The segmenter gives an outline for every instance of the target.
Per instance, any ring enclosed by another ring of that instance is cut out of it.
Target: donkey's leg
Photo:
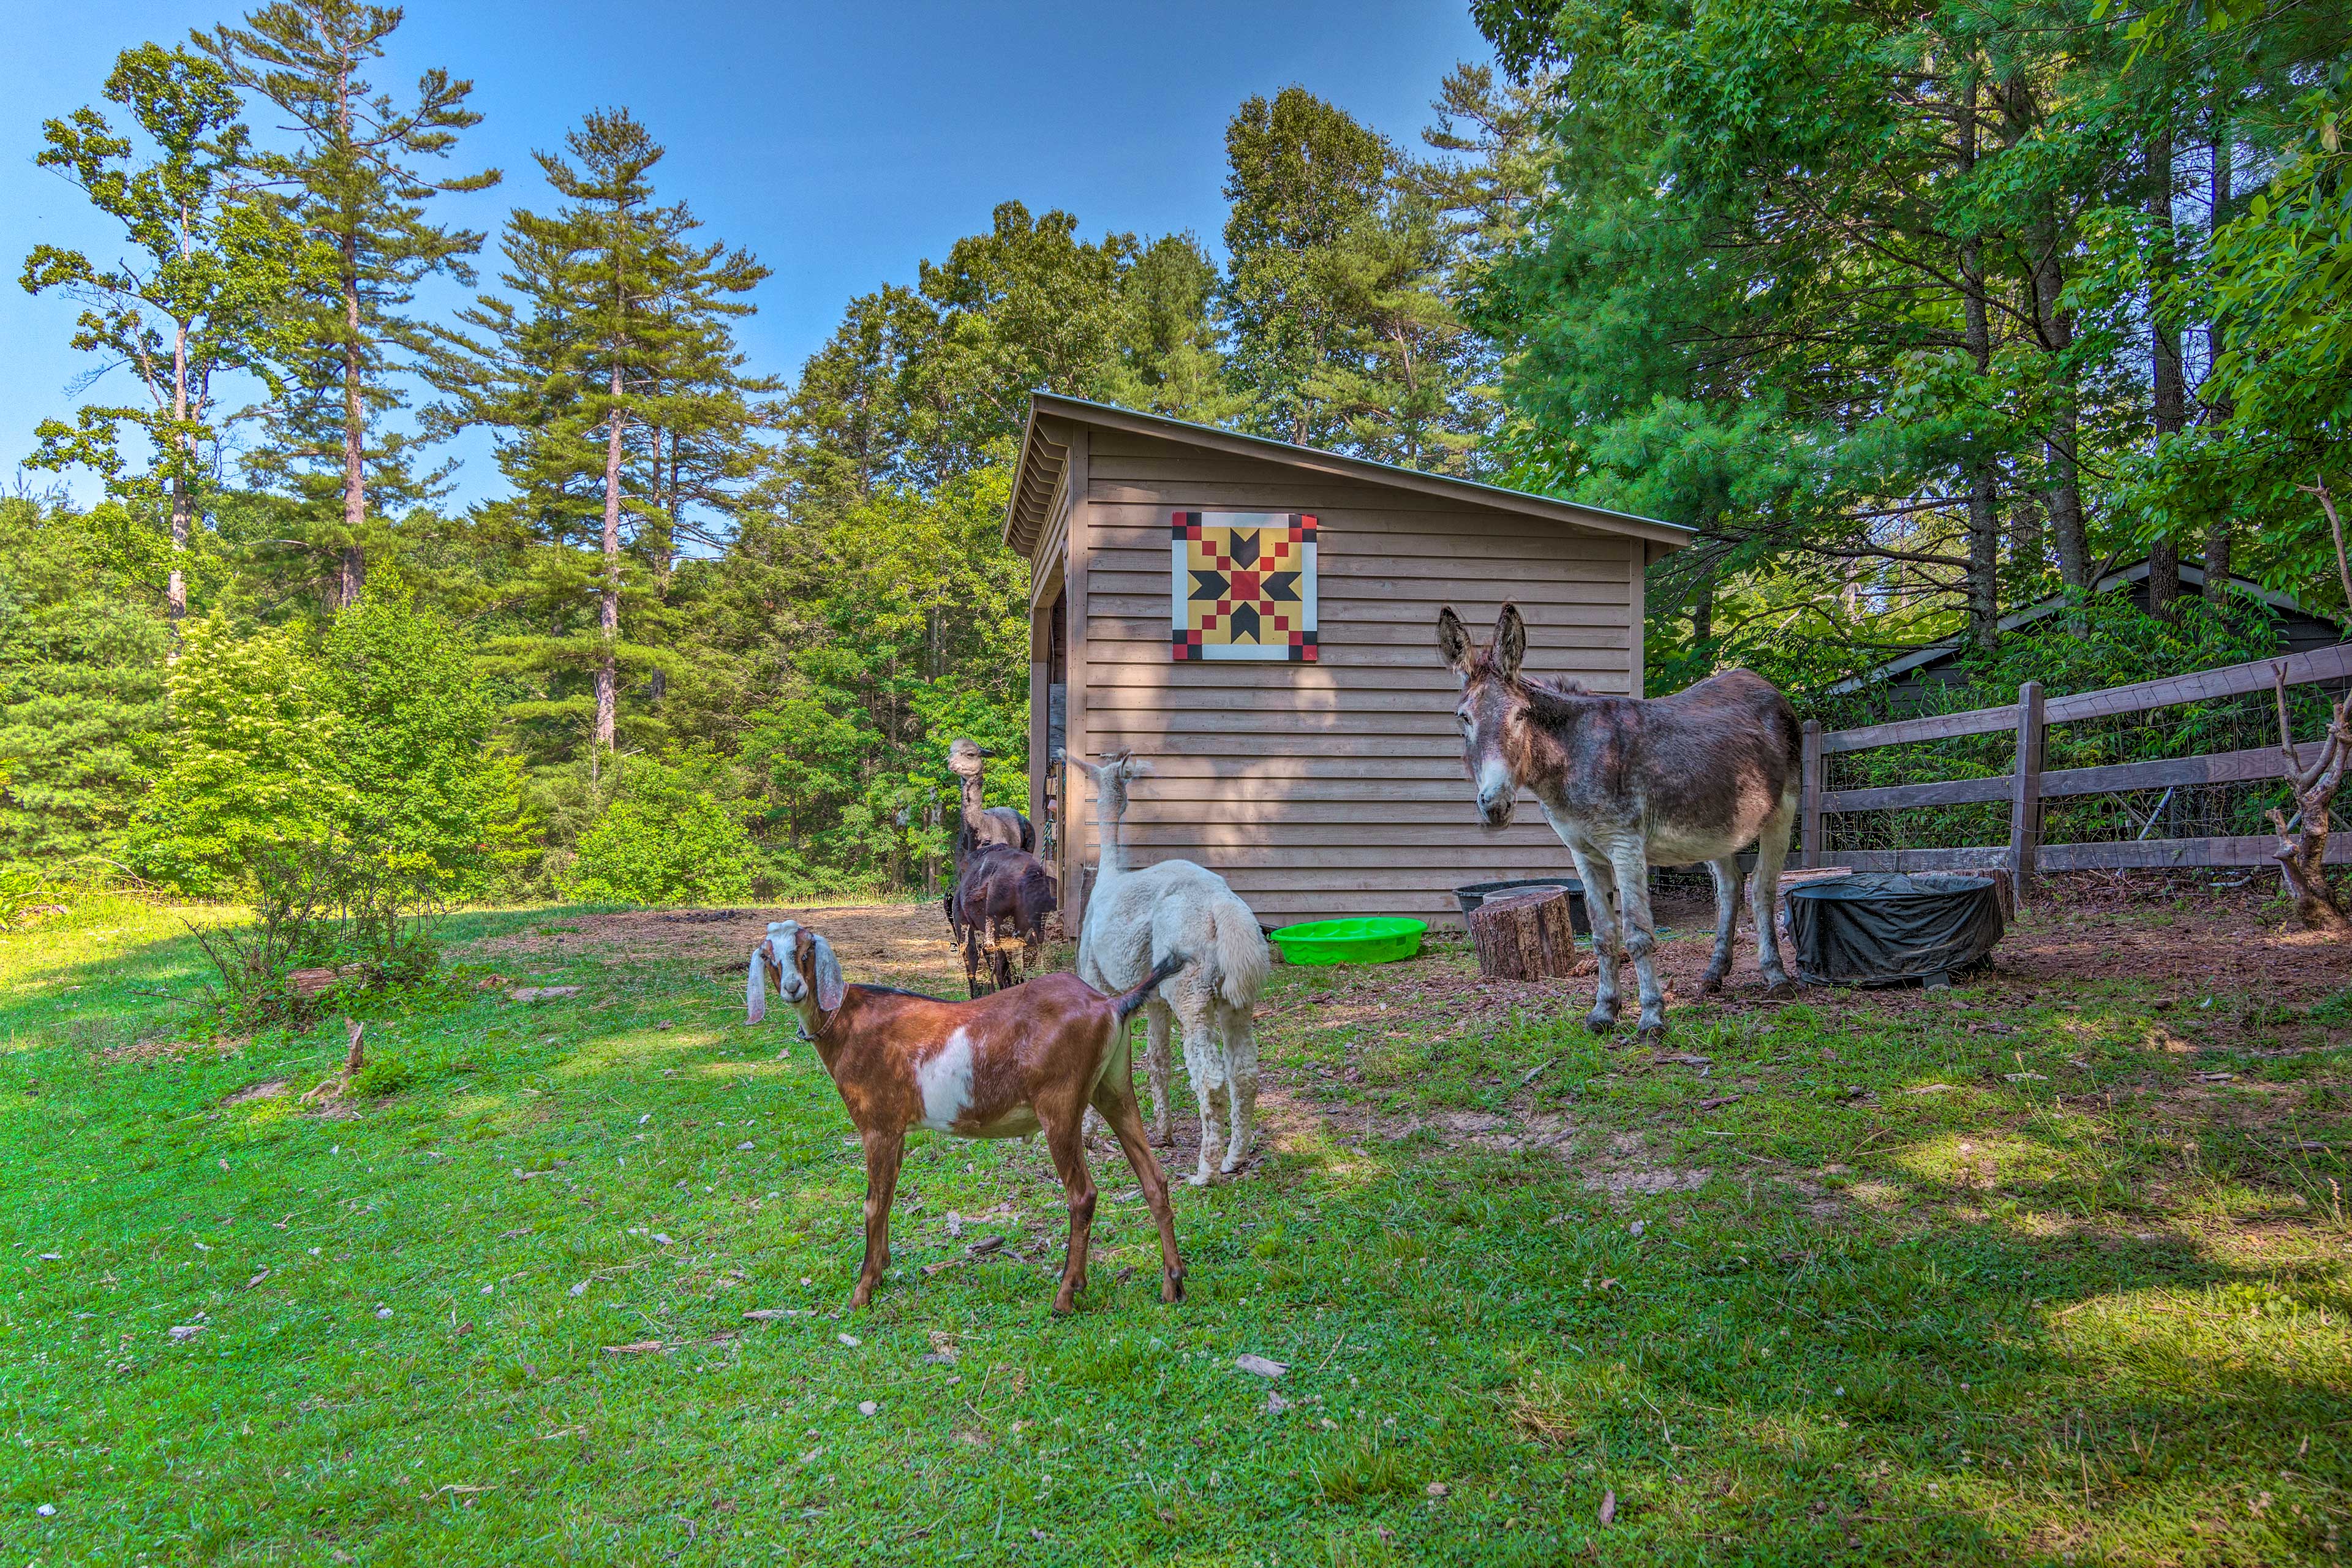
[[[1598,973],[1595,1005],[1588,1016],[1589,1026],[1598,1034],[1612,1030],[1619,1016],[1618,969],[1620,960],[1616,891],[1613,875],[1609,862],[1571,847],[1569,852],[1584,889]]]
[[[1170,1038],[1174,1015],[1168,1004],[1156,996],[1145,1005],[1147,1041],[1145,1063],[1151,1101],[1150,1142],[1160,1147],[1172,1146],[1172,1058]]]
[[[1759,962],[1769,995],[1790,994],[1795,988],[1784,966],[1780,948],[1777,916],[1779,877],[1789,849],[1790,835],[1795,814],[1794,799],[1784,798],[1780,809],[1764,824],[1758,842],[1758,860],[1750,890],[1751,911],[1757,929]]]
[[[1656,942],[1650,905],[1645,847],[1637,836],[1612,848],[1612,862],[1617,886],[1619,920],[1635,971],[1641,1005],[1636,1035],[1649,1039],[1664,1036],[1663,994],[1655,976],[1652,954]]]
[[[1702,994],[1718,991],[1731,964],[1734,933],[1737,922],[1740,878],[1736,857],[1727,857],[1708,863],[1716,894],[1717,929],[1712,956],[1699,985]]]

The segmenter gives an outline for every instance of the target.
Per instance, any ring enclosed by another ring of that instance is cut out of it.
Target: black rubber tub
[[[1996,886],[1990,878],[1952,874],[1858,874],[1791,887],[1785,893],[1799,974],[1808,982],[1870,986],[1911,982],[1941,984],[1980,964],[2003,935],[2005,927]]]
[[[1572,931],[1578,936],[1590,936],[1591,931],[1580,880],[1573,877],[1553,877],[1527,879],[1485,882],[1454,889],[1454,893],[1465,920],[1486,900],[1555,888],[1569,895]]]

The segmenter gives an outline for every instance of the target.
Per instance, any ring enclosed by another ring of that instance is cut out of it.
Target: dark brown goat
[[[1043,952],[1045,919],[1059,904],[1054,879],[1035,856],[1004,845],[982,844],[967,856],[957,887],[947,898],[947,913],[963,954],[971,996],[982,995],[978,975],[984,961],[990,972],[992,989],[1012,986],[1011,965],[999,942],[1005,936],[1020,936],[1024,944],[1023,967],[1024,977],[1034,973]]]
[[[1161,1241],[1163,1302],[1181,1300],[1184,1279],[1164,1174],[1149,1146],[1133,1086],[1127,1020],[1186,959],[1172,953],[1136,989],[1110,998],[1068,973],[1055,973],[983,999],[959,1004],[874,986],[847,985],[824,938],[793,921],[780,921],[753,950],[747,977],[747,1016],[754,1025],[763,1019],[768,980],[797,1014],[861,1136],[867,1167],[864,1259],[850,1305],[865,1307],[887,1268],[889,1212],[908,1131],[919,1126],[967,1138],[1015,1138],[1042,1131],[1067,1195],[1070,1234],[1055,1311],[1068,1312],[1084,1287],[1096,1190],[1085,1156],[1084,1122],[1090,1104],[1108,1122],[1140,1184]]]

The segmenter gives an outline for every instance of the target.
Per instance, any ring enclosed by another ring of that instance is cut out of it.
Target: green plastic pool
[[[1420,951],[1428,926],[1423,921],[1403,918],[1358,918],[1302,923],[1281,928],[1272,933],[1286,963],[1302,965],[1389,963],[1414,957]]]

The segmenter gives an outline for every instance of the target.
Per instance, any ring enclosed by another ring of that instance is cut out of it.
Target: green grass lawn
[[[1091,1289],[1073,1320],[1048,1316],[1065,1215],[1042,1146],[915,1139],[900,1187],[893,1275],[870,1311],[851,1315],[863,1168],[833,1088],[783,1013],[743,1027],[740,959],[599,943],[593,913],[537,910],[457,917],[454,984],[367,1011],[371,1066],[346,1109],[299,1100],[341,1061],[341,1025],[216,1040],[204,1027],[202,959],[172,912],[104,900],[0,942],[1,1563],[1544,1563],[1579,1562],[2281,1563],[2336,1561],[2352,1471],[2352,1288],[2343,1202],[2352,1006],[2320,985],[2171,994],[2121,968],[1937,994],[1674,1006],[1663,1052],[1583,1033],[1589,980],[1559,1001],[1479,988],[1458,950],[1378,971],[1276,970],[1263,1026],[1273,1154],[1238,1181],[1175,1193],[1191,1293],[1162,1307],[1149,1216],[1106,1143]],[[510,984],[578,985],[577,995],[520,1005],[479,984],[493,969]],[[939,984],[953,964],[940,962],[849,977]],[[1288,1365],[1273,1383],[1235,1367],[1245,1353]]]

